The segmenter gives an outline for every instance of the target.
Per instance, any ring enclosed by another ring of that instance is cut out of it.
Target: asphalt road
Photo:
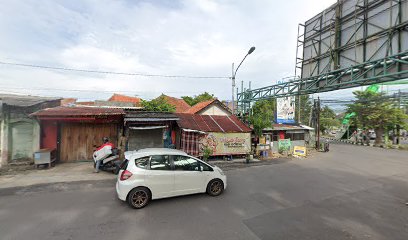
[[[0,192],[0,238],[4,240],[15,239],[99,239],[164,239],[168,240],[177,239],[339,239],[408,239],[408,152],[350,145],[331,145],[331,151],[327,153],[320,153],[306,159],[297,159],[284,163],[233,170],[227,172],[229,183],[227,191],[223,195],[214,198],[203,194],[154,201],[146,208],[139,210],[133,210],[115,197],[114,182],[106,181],[98,183],[89,182],[4,190]]]

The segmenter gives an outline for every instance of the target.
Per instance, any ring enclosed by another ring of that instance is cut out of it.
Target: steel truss
[[[390,56],[380,60],[372,61],[346,68],[337,70],[319,75],[301,79],[297,79],[283,83],[277,84],[270,86],[245,91],[237,94],[237,99],[240,112],[246,113],[249,109],[248,107],[251,102],[259,100],[266,99],[290,96],[310,94],[350,88],[397,80],[404,78],[408,78],[408,51],[396,55]]]
[[[407,0],[339,0],[338,2],[309,20],[304,24],[299,24],[298,29],[295,69],[295,79],[282,83],[256,89],[241,90],[237,95],[237,103],[238,113],[244,114],[248,112],[251,106],[251,102],[264,99],[324,92],[392,81],[408,77],[408,51],[406,41],[408,34],[408,23],[407,18],[404,14],[408,5]]]

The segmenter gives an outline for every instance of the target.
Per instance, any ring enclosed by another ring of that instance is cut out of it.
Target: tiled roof
[[[76,103],[77,99],[75,98],[65,98],[61,99],[61,106],[66,106],[71,105]]]
[[[74,103],[77,105],[84,106],[94,106],[95,104],[95,102],[93,101],[84,101],[82,102],[78,102]]]
[[[107,101],[122,102],[127,102],[132,103],[136,106],[140,105],[141,99],[136,97],[132,97],[124,95],[118,94],[113,94],[112,97]]]
[[[227,132],[229,133],[234,132],[251,132],[252,130],[243,123],[234,115],[230,116],[219,116],[203,115],[183,113],[175,113],[181,119],[177,123],[180,128],[200,131],[207,132]]]
[[[196,104],[186,111],[186,113],[188,113],[193,114],[198,112],[205,108],[214,102],[217,99],[211,99],[213,100],[209,100],[202,102],[200,102]]]
[[[58,107],[52,108],[47,108],[36,112],[30,115],[33,115],[31,116],[44,117],[68,117],[89,116],[103,116],[120,115],[124,115],[124,110],[122,109],[113,108],[91,107],[71,107],[62,106]]]
[[[183,99],[180,99],[172,97],[166,95],[162,95],[168,103],[174,106],[175,106],[177,114],[178,113],[182,113],[187,111],[190,107]]]

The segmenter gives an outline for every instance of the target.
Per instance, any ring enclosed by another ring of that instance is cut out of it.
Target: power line
[[[119,75],[135,76],[152,77],[173,78],[179,78],[200,79],[228,79],[231,77],[221,76],[202,76],[180,75],[166,75],[160,74],[138,73],[117,72],[111,71],[101,71],[97,70],[81,69],[72,68],[60,67],[56,67],[41,65],[40,65],[17,63],[0,61],[0,64],[5,65],[24,67],[34,68],[45,69],[59,70],[66,71],[73,71],[77,72],[94,73],[102,74]]]
[[[1,89],[16,90],[23,90],[28,91],[32,90],[39,91],[52,91],[73,92],[85,92],[106,93],[124,93],[133,94],[145,94],[152,93],[150,94],[159,93],[163,93],[165,92],[157,91],[135,91],[115,90],[97,90],[77,89],[71,89],[51,88],[37,88],[17,87],[10,87],[2,85],[0,85]],[[199,92],[178,91],[167,91],[164,93],[174,93],[193,94],[199,94]]]

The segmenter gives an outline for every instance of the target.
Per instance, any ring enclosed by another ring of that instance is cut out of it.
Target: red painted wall
[[[283,131],[279,131],[279,139],[285,139],[285,132]]]
[[[40,143],[41,148],[47,148],[56,149],[57,147],[57,122],[51,121],[42,121],[41,124],[41,145]]]

